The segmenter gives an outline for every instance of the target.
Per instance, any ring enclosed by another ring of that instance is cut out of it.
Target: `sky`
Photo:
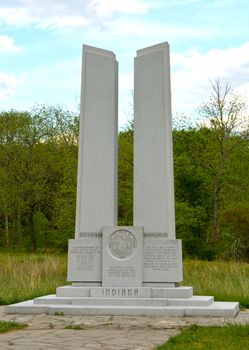
[[[132,114],[133,60],[136,55],[136,50],[167,41],[170,45],[172,105],[173,117],[182,114],[194,116],[201,103],[208,101],[211,91],[211,82],[218,78],[224,83],[230,83],[234,90],[249,100],[249,2],[244,0],[97,0],[0,0],[0,111],[13,109],[20,110],[30,110],[36,103],[50,105],[60,105],[72,111],[78,111],[80,100],[80,88],[82,44],[89,45],[113,51],[119,63],[119,124],[121,128],[125,126]]]

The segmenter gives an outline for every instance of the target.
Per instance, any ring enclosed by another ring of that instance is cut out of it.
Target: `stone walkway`
[[[137,317],[119,316],[57,316],[41,314],[36,315],[18,314],[6,314],[4,308],[0,306],[0,320],[5,321],[14,321],[29,324],[26,329],[0,334],[0,350],[52,350],[57,349],[66,350],[70,349],[75,350],[89,349],[114,350],[151,350],[156,346],[166,341],[172,336],[179,334],[182,328],[195,324],[206,326],[215,325],[223,325],[237,323],[249,323],[249,310],[241,311],[237,317],[233,319],[206,317],[145,317],[141,316]],[[76,326],[79,330],[73,329]]]

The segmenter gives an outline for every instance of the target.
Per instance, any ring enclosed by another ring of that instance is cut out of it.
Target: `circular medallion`
[[[127,230],[123,229],[122,230],[118,230],[114,232],[110,235],[108,244],[110,253],[116,258],[121,259],[125,259],[130,257],[134,252],[136,248],[137,244],[136,238],[135,237],[133,233]]]

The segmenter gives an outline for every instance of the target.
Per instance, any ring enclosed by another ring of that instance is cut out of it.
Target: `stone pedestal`
[[[8,306],[7,313],[39,313],[71,315],[106,315],[159,316],[206,316],[229,317],[235,317],[239,311],[239,304],[234,302],[214,302],[213,297],[207,296],[192,296],[192,287],[153,288],[155,287],[130,288],[124,287],[123,288],[113,287],[106,288],[102,287],[92,287],[67,286],[57,288],[57,294],[43,297]]]
[[[32,300],[8,306],[6,310],[10,313],[40,313],[72,315],[128,315],[159,316],[180,316],[195,315],[233,317],[239,312],[239,303],[224,303],[214,302],[213,296],[193,296],[193,287],[175,287],[175,282],[182,280],[181,240],[170,240],[161,235],[144,234],[142,227],[108,227],[103,229],[101,250],[98,244],[94,243],[95,237],[86,237],[85,239],[71,240],[69,244],[69,269],[68,273],[70,277],[81,282],[76,284],[57,288],[56,295],[50,295]]]

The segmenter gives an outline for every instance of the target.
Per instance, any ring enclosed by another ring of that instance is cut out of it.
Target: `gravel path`
[[[0,320],[5,321],[14,321],[29,324],[26,329],[0,334],[0,350],[52,350],[56,349],[67,350],[97,349],[106,350],[151,350],[156,346],[167,341],[170,337],[178,334],[182,328],[193,324],[197,324],[205,326],[216,325],[224,325],[234,323],[249,323],[249,310],[241,311],[236,318],[231,319],[208,317],[156,317],[100,316],[59,316],[40,314],[36,315],[18,314],[6,314],[4,307],[0,307]],[[79,330],[72,329],[76,326]],[[70,330],[65,328],[70,326]]]

